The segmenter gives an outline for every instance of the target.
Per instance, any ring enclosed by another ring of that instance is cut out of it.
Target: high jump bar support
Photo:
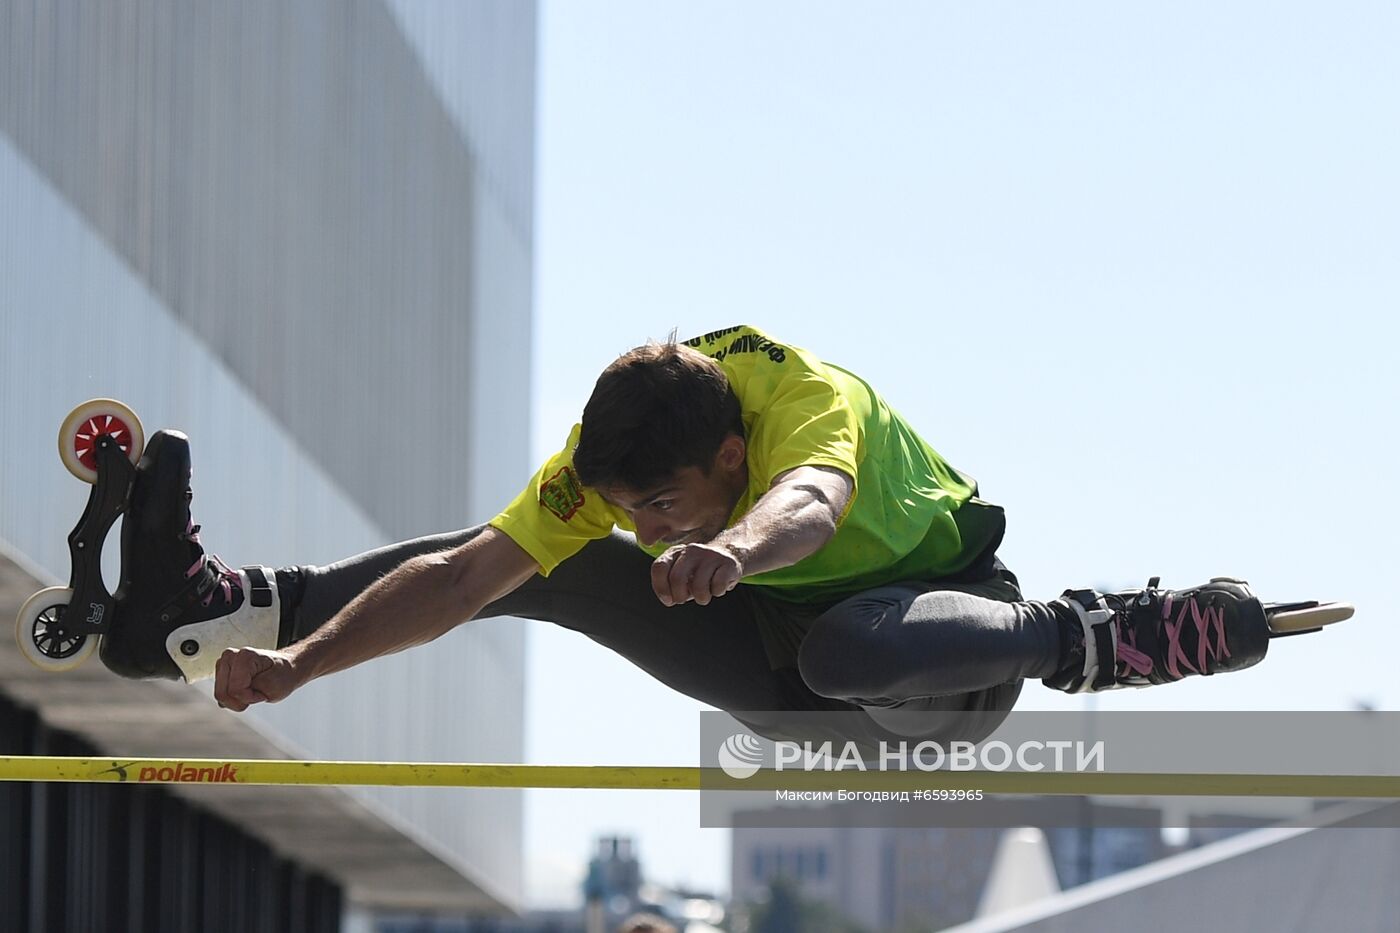
[[[424,763],[292,760],[243,760],[0,756],[0,781],[169,784],[459,787],[666,790],[957,790],[1016,795],[1276,797],[1400,799],[1400,775],[1293,775],[1289,774],[960,771],[761,770],[747,778],[732,778],[720,768]]]

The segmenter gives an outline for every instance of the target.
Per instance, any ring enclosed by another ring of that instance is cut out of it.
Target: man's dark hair
[[[695,466],[708,473],[723,440],[729,434],[744,435],[740,404],[718,362],[675,340],[674,335],[664,343],[652,342],[624,354],[603,371],[583,411],[580,439],[573,456],[579,482],[592,487],[618,486],[639,491],[658,487],[684,467]]]

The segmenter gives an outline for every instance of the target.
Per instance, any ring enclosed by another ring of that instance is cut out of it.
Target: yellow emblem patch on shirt
[[[562,521],[568,522],[585,503],[582,485],[571,467],[565,466],[542,484],[539,491],[540,503]]]

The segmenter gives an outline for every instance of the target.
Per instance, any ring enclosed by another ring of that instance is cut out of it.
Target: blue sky
[[[1400,8],[1384,3],[952,3],[544,2],[541,12],[534,451],[540,459],[559,447],[603,365],[645,339],[750,322],[866,377],[945,455],[1009,511],[1004,557],[1031,598],[1051,599],[1069,586],[1136,586],[1154,574],[1179,587],[1222,574],[1245,576],[1266,599],[1342,598],[1360,606],[1356,619],[1318,635],[1278,642],[1263,665],[1229,677],[1101,697],[1101,709],[1334,709],[1364,701],[1395,710],[1400,639],[1387,611],[1400,497],[1394,492],[1397,312],[1400,297]],[[573,633],[531,624],[529,761],[685,764],[698,760],[698,707]],[[594,834],[632,834],[651,878],[728,889],[728,833],[697,829],[698,805],[686,793],[530,791],[527,811],[528,886],[535,903],[574,903]],[[1026,709],[1075,709],[1083,701],[1032,686],[1022,696]]]

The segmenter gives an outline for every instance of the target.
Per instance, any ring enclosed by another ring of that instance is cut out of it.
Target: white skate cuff
[[[1113,614],[1098,601],[1092,609],[1087,609],[1076,599],[1065,600],[1075,612],[1081,624],[1084,642],[1084,664],[1081,683],[1065,692],[1078,693],[1096,692],[1113,687],[1113,660],[1116,656],[1116,631],[1114,625],[1108,624]],[[1101,660],[1106,660],[1108,677],[1104,680],[1100,679]]]
[[[193,623],[174,629],[166,639],[167,652],[181,671],[186,681],[191,683],[214,676],[216,661],[229,648],[251,647],[275,650],[278,646],[280,611],[275,571],[266,567],[249,567],[239,571],[244,600],[235,612],[219,618]]]

